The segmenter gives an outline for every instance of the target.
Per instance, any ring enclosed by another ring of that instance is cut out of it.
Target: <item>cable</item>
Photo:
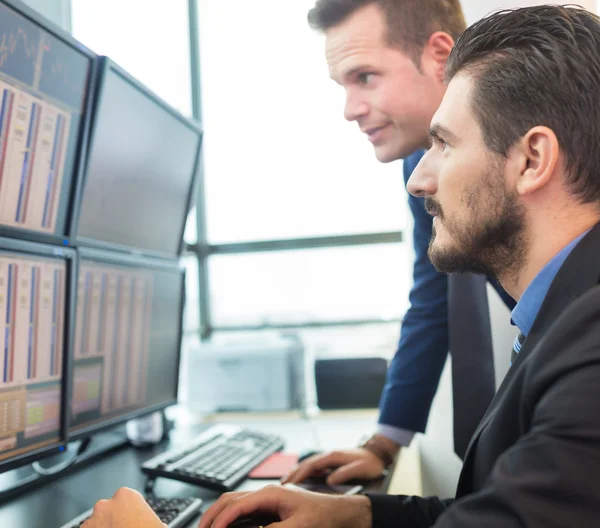
[[[32,468],[38,475],[47,476],[55,475],[63,471],[74,464],[80,456],[88,447],[93,437],[85,437],[80,443],[75,454],[68,459],[62,462],[48,468],[43,467],[38,461],[32,463]]]

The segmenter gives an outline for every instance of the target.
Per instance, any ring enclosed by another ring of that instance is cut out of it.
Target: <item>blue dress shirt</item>
[[[511,323],[517,326],[522,334],[526,337],[530,332],[545,297],[556,275],[572,251],[583,237],[590,231],[588,230],[576,238],[555,255],[538,274],[528,286],[513,310],[511,316]],[[521,349],[517,342],[515,348],[517,352]]]

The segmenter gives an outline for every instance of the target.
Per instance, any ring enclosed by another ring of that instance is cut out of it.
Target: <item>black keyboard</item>
[[[152,477],[165,477],[220,491],[231,491],[246,478],[249,472],[273,453],[282,449],[285,443],[281,437],[228,425],[219,425],[211,428],[185,446],[162,454],[145,462],[142,466],[142,471]]]
[[[195,498],[183,498],[165,499],[147,498],[148,503],[163,523],[167,524],[168,528],[182,528],[195,518],[200,510],[202,500]],[[84,513],[62,526],[61,528],[79,528],[92,514],[92,508]]]

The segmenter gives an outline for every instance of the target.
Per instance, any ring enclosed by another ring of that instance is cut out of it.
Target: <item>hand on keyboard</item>
[[[163,528],[166,526],[153,511],[144,498],[139,492],[128,488],[121,488],[115,494],[112,499],[102,500],[95,505],[92,517],[85,521],[82,528]]]

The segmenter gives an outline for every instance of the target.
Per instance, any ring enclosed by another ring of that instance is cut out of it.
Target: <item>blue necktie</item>
[[[520,331],[518,335],[517,335],[513,344],[513,347],[511,355],[511,365],[515,360],[522,347],[522,346],[525,341],[525,337]]]

